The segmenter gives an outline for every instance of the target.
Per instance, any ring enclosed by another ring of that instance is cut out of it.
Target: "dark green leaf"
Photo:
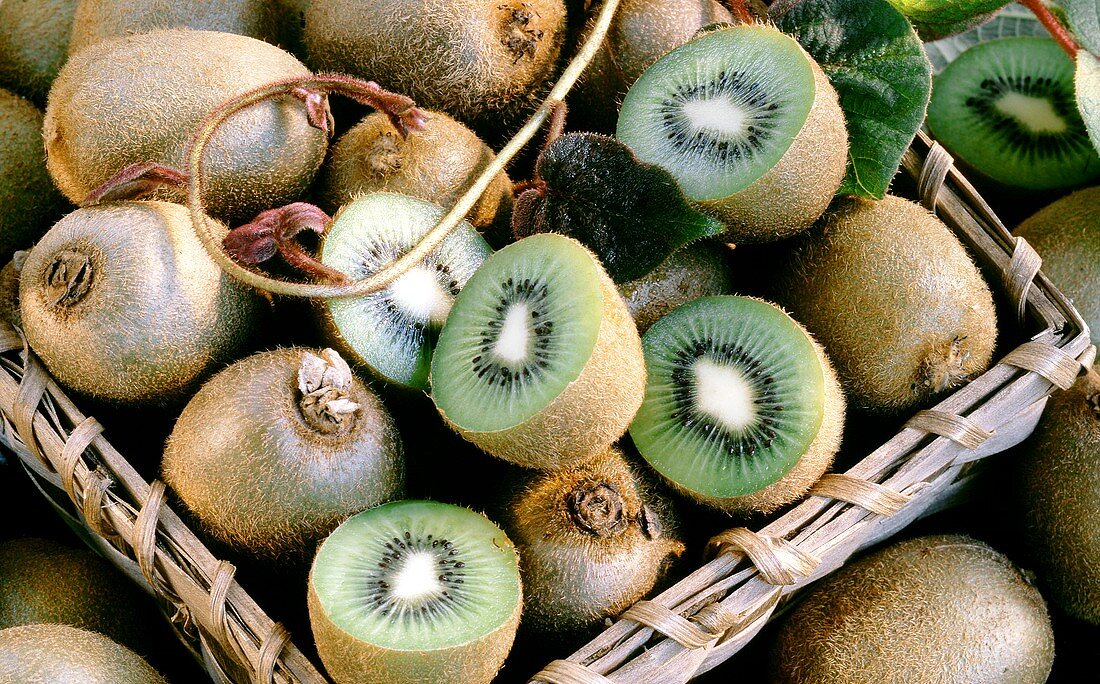
[[[725,225],[691,209],[673,177],[661,167],[639,161],[628,147],[614,138],[590,133],[574,133],[560,137],[541,154],[536,165],[536,177],[545,184],[541,191],[529,190],[519,199],[514,216],[514,228],[517,236],[538,232],[556,232],[571,236],[585,244],[598,255],[613,280],[620,283],[639,278],[648,273],[679,247],[701,238],[725,232]]]
[[[1066,12],[1070,28],[1083,47],[1095,54],[1100,54],[1100,0],[1063,0],[1062,4]]]
[[[1077,103],[1091,140],[1095,148],[1100,152],[1100,61],[1087,51],[1082,50],[1078,53],[1075,80]]]
[[[849,169],[839,193],[878,198],[884,196],[905,152],[923,121],[931,92],[932,70],[921,43],[908,20],[885,0],[803,0],[780,17],[777,23],[780,29],[794,36],[821,66],[837,90],[846,118],[849,137]]]

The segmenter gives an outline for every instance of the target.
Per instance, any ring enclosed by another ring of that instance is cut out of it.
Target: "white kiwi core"
[[[683,114],[695,129],[711,130],[719,136],[738,137],[746,133],[747,122],[751,114],[734,102],[727,98],[709,99],[688,101],[683,104]]]
[[[445,322],[454,299],[443,288],[434,272],[421,266],[413,268],[396,280],[390,287],[390,292],[393,302],[410,316],[416,319],[441,325]]]
[[[526,303],[514,303],[509,306],[504,319],[499,336],[496,341],[493,349],[495,354],[502,360],[513,363],[520,362],[526,359],[528,355],[528,349],[531,333],[529,326],[530,312]]]
[[[695,401],[697,410],[705,414],[730,431],[739,432],[753,423],[756,418],[756,411],[754,407],[756,393],[752,386],[737,368],[718,364],[707,358],[701,357],[693,365],[695,385]]]
[[[1056,112],[1049,99],[1030,96],[1015,92],[1006,92],[994,102],[994,106],[997,111],[1016,120],[1023,127],[1035,133],[1062,133],[1068,129],[1068,123]]]
[[[439,572],[436,559],[431,553],[419,552],[411,555],[405,559],[403,564],[394,577],[392,583],[392,595],[396,598],[412,603],[417,603],[443,595],[444,587],[438,578]]]

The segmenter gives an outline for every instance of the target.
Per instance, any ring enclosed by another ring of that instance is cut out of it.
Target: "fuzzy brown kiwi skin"
[[[565,10],[562,0],[462,0],[444,3],[427,0],[314,0],[306,14],[305,39],[311,67],[320,71],[338,71],[376,80],[385,87],[413,98],[421,106],[442,110],[468,124],[480,122],[497,128],[531,106],[554,73],[565,36]]]
[[[580,635],[600,626],[605,618],[615,617],[651,592],[686,548],[678,536],[674,512],[639,479],[617,449],[612,448],[580,468],[517,477],[516,491],[505,504],[502,525],[519,550],[525,601],[523,616],[524,628],[547,636]]]
[[[20,312],[29,344],[59,382],[82,394],[121,405],[169,405],[181,400],[218,367],[245,351],[263,306],[255,293],[232,280],[211,259],[195,235],[187,209],[181,205],[150,201],[110,203],[76,210],[57,223],[31,250],[20,276]]]
[[[49,173],[64,195],[77,204],[124,166],[153,160],[185,171],[185,152],[195,131],[210,112],[229,99],[273,81],[310,75],[298,59],[274,46],[249,37],[209,31],[167,29],[104,41],[81,51],[67,62],[51,88],[43,129]],[[253,106],[233,116],[217,131],[206,152],[204,203],[210,215],[232,224],[244,223],[263,210],[293,201],[307,189],[323,160],[327,146],[326,133],[310,126],[304,105],[291,96]]]
[[[69,205],[54,186],[47,172],[42,150],[41,132],[43,121],[43,113],[31,102],[0,88],[0,185],[0,261],[6,262],[15,250],[30,247],[65,211]]]
[[[520,466],[538,470],[551,471],[578,466],[596,457],[623,436],[644,398],[646,375],[640,338],[633,320],[614,283],[600,265],[596,256],[589,251],[590,258],[596,263],[603,306],[603,314],[592,354],[576,379],[541,411],[518,425],[494,432],[472,432],[452,423],[443,410],[439,409],[442,417],[454,430],[486,452]]]
[[[224,32],[248,36],[276,44],[280,36],[279,20],[272,0],[216,0],[199,3],[182,3],[168,0],[79,0],[69,40],[68,54],[74,55],[81,50],[104,40],[161,29],[185,28]]]
[[[26,258],[29,253],[25,251],[19,251],[14,254],[12,259],[0,270],[0,319],[6,321],[19,328],[23,328],[19,308],[18,290],[19,286],[19,273]]]
[[[475,133],[442,112],[426,111],[428,121],[423,130],[410,132],[403,140],[384,114],[376,112],[369,115],[335,142],[319,181],[318,197],[322,208],[331,214],[358,196],[377,191],[387,191],[407,195],[446,207],[452,206],[462,193],[495,157],[494,153]],[[480,232],[509,232],[512,202],[512,184],[505,173],[501,171],[465,218]]]
[[[1052,395],[1036,430],[1023,447],[1019,462],[1020,497],[1023,509],[1028,542],[1045,587],[1049,589],[1049,597],[1069,615],[1100,626],[1100,540],[1096,533],[1100,526],[1100,459],[1100,367],[1094,366],[1070,390]]]
[[[387,410],[367,386],[355,377],[345,397],[359,405],[346,427],[330,433],[320,429],[301,406],[303,397],[298,386],[298,372],[306,352],[321,356],[321,350],[286,348],[256,354],[228,367],[209,380],[184,408],[167,442],[162,467],[163,479],[215,537],[261,558],[281,557],[304,561],[312,555],[315,545],[348,516],[404,495],[405,474],[402,441]]]
[[[996,340],[996,317],[991,292],[960,242],[940,220],[916,203],[889,195],[879,202],[855,199],[842,203],[803,239],[784,268],[775,291],[780,301],[825,347],[853,407],[882,414],[898,413],[926,404],[984,371],[991,361]]]
[[[660,318],[676,307],[700,297],[733,293],[732,275],[727,259],[727,247],[711,243],[698,243],[683,247],[671,255],[655,269],[641,278],[620,284],[618,288],[641,334]]]
[[[30,99],[39,106],[44,105],[52,82],[66,60],[69,37],[78,0],[35,0],[20,2],[0,2],[0,86],[8,88]]]
[[[27,684],[52,684],[62,682],[81,682],[87,684],[167,684],[166,680],[136,654],[99,633],[60,624],[33,624],[0,630],[0,651],[4,657],[0,659],[0,681]]]
[[[846,566],[816,586],[783,623],[772,656],[773,683],[780,684],[853,684],[869,682],[905,682],[909,684],[939,684],[943,682],[969,682],[977,684],[1043,684],[1050,672],[1054,656],[1053,632],[1042,596],[1006,557],[982,543],[963,536],[920,537],[894,545]]]

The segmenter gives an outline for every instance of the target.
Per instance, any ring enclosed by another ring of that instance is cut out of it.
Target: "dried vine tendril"
[[[542,104],[436,225],[411,250],[370,277],[346,284],[328,284],[293,282],[275,279],[247,268],[233,260],[224,250],[213,226],[207,221],[202,201],[204,152],[218,129],[233,114],[259,103],[287,95],[304,98],[310,110],[311,123],[319,126],[318,95],[322,93],[339,93],[368,104],[381,95],[389,95],[375,84],[344,76],[322,75],[278,82],[250,92],[219,107],[203,123],[193,138],[187,156],[187,204],[194,229],[207,251],[219,266],[231,276],[250,286],[276,294],[312,298],[336,298],[359,297],[383,290],[431,253],[461,222],[493,180],[531,139],[563,100],[597,52],[607,32],[620,0],[606,0],[588,37]]]

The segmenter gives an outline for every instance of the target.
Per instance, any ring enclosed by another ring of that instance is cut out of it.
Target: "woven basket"
[[[551,661],[532,681],[554,684],[659,683],[684,682],[730,658],[760,630],[787,596],[842,565],[853,552],[888,537],[918,517],[950,504],[974,477],[973,462],[1019,443],[1033,430],[1048,396],[1056,388],[1068,388],[1095,356],[1086,325],[1065,297],[1039,271],[1040,259],[1023,239],[1014,239],[972,187],[955,169],[945,151],[921,134],[904,157],[903,167],[917,182],[921,199],[969,246],[987,273],[1000,274],[1000,286],[1031,339],[1005,355],[998,364],[933,408],[916,414],[895,437],[843,474],[826,474],[802,503],[756,532],[742,527],[725,531],[712,540],[713,559],[655,598],[634,605],[610,628],[567,659]],[[147,483],[102,434],[102,426],[75,406],[32,354],[18,330],[0,323],[0,441],[16,453],[43,494],[102,553],[157,598],[180,639],[203,664],[214,681],[224,683],[323,683],[328,681],[256,602],[234,580],[234,566],[216,557],[166,504],[163,482]]]

